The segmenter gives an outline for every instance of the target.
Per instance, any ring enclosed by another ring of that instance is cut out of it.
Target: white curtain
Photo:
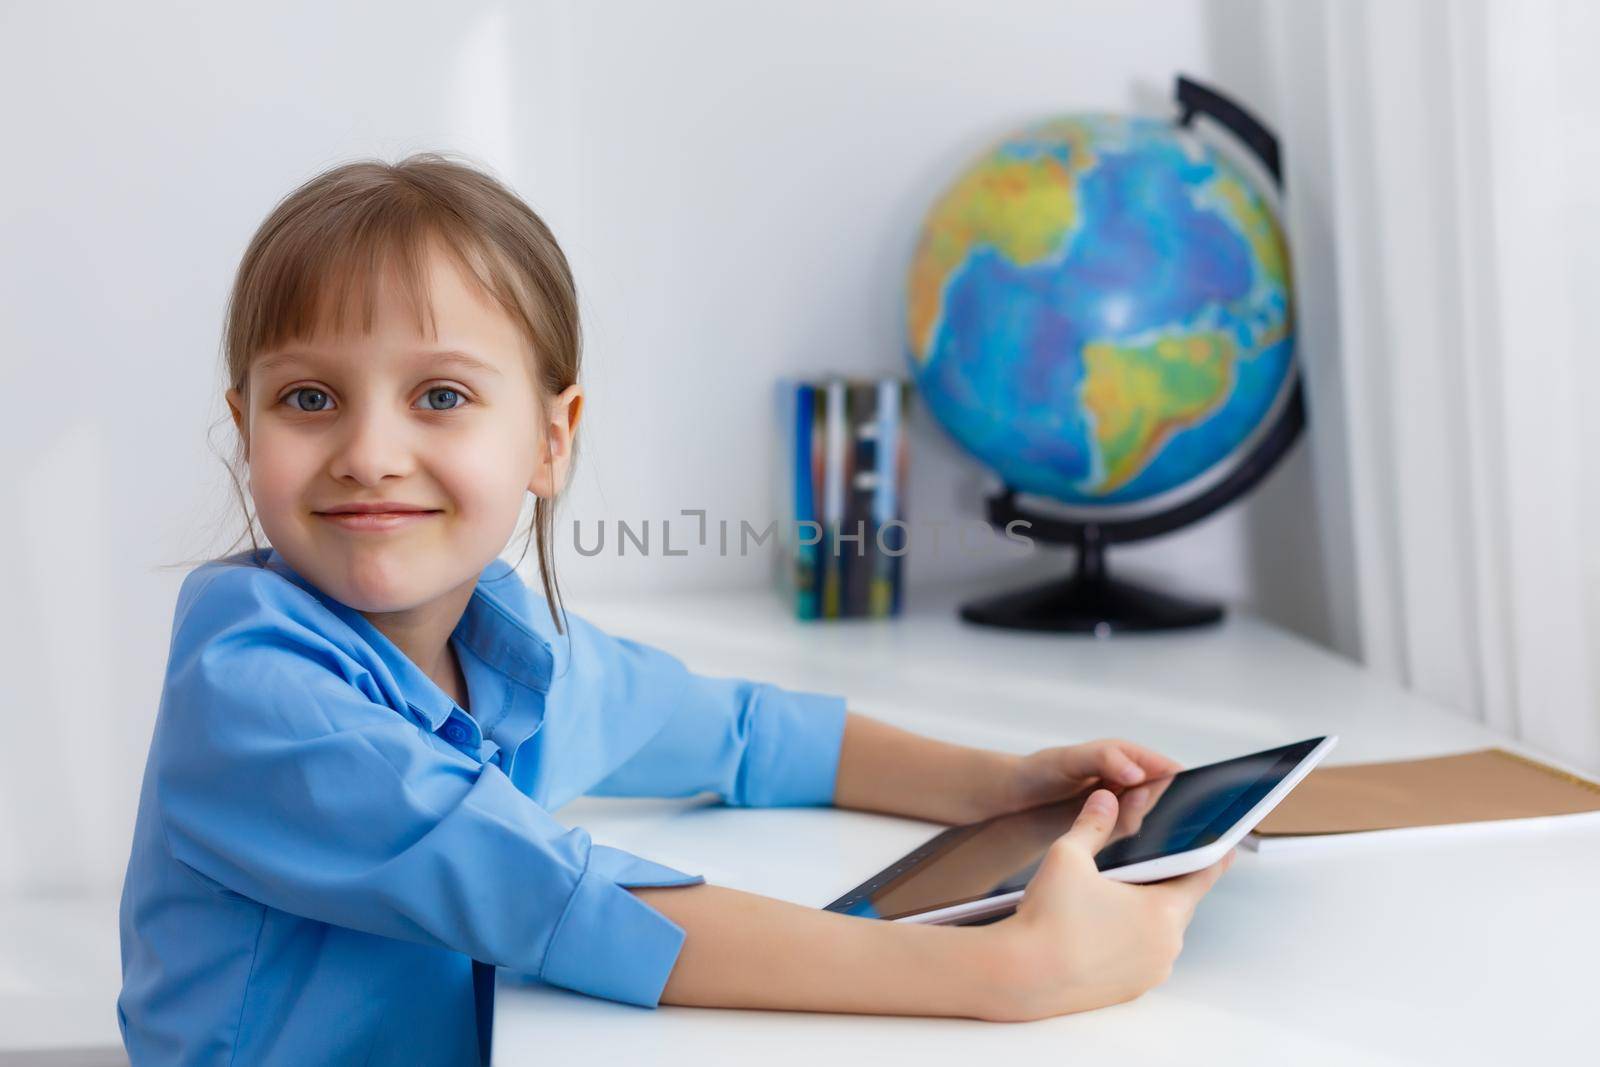
[[[1600,69],[1592,60],[1600,35],[1600,6],[1584,0],[1459,0],[1440,2],[1266,0],[1258,11],[1285,161],[1317,484],[1335,640],[1341,649],[1415,690],[1479,718],[1574,766],[1600,772],[1600,696],[1591,656],[1600,640],[1600,352]]]

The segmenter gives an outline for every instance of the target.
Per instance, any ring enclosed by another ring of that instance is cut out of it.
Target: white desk
[[[1600,827],[1504,828],[1468,839],[1264,857],[1244,852],[1198,911],[1171,981],[1130,1005],[1027,1024],[620,1005],[551,988],[501,984],[496,1011],[497,1065],[576,1063],[793,1064],[1034,1062],[1331,1064],[1595,1062],[1600,1059]],[[1220,629],[1180,636],[1130,637],[1103,642],[981,630],[958,623],[946,598],[924,596],[907,616],[894,622],[797,623],[770,594],[747,593],[652,602],[583,604],[581,613],[610,630],[668,648],[701,672],[735,674],[845,694],[852,708],[941,738],[1017,751],[1103,736],[1127,736],[1193,765],[1331,730],[1342,736],[1333,761],[1432,755],[1506,741],[1274,627],[1236,614]],[[686,801],[583,798],[557,813],[601,840],[704,875],[709,881],[814,906],[823,905],[939,829],[934,824],[830,809],[733,809],[713,806],[709,796]]]

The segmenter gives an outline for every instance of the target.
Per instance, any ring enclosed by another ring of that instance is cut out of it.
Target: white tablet
[[[1121,802],[1117,824],[1107,845],[1095,855],[1096,866],[1109,878],[1127,882],[1151,882],[1196,871],[1217,862],[1275,807],[1335,745],[1337,738],[1329,735],[1188,770],[1116,791]],[[1013,911],[1050,844],[1070,828],[1089,790],[1073,798],[946,830],[827,906],[826,910],[903,922],[962,923],[998,918]]]

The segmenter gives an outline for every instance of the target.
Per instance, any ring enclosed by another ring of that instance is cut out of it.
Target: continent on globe
[[[1081,399],[1093,417],[1094,437],[1104,467],[1097,481],[1107,489],[1116,489],[1131,480],[1176,429],[1199,422],[1223,401],[1231,385],[1234,345],[1228,335],[1211,333],[1161,335],[1144,344],[1121,344],[1103,341],[1090,342],[1084,349],[1086,372]]]

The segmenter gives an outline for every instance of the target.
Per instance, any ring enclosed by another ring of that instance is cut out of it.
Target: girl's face
[[[553,497],[565,480],[582,395],[576,384],[541,408],[526,340],[509,316],[461,275],[453,261],[435,248],[426,268],[437,338],[423,336],[392,279],[377,292],[372,333],[326,336],[257,355],[250,366],[245,394],[230,389],[227,400],[246,445],[250,489],[262,529],[289,566],[334,598],[363,613],[409,611],[469,584],[504,549],[516,526],[525,491]],[[336,515],[342,507],[377,504],[407,514]]]

